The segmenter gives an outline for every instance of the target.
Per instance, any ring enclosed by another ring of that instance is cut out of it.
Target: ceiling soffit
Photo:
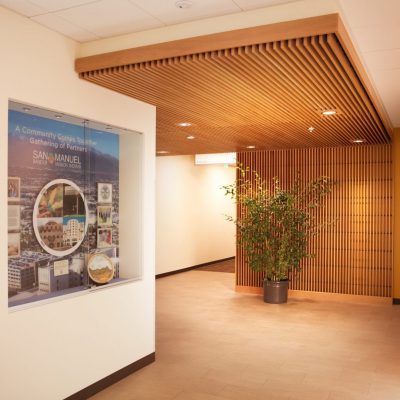
[[[336,15],[278,24],[281,29],[274,29],[273,25],[237,31],[223,40],[206,40],[197,37],[190,47],[190,39],[161,45],[158,50],[151,46],[77,60],[77,69],[83,79],[157,106],[157,150],[178,154],[242,151],[251,145],[259,149],[332,146],[351,145],[354,140],[363,140],[366,144],[386,143],[390,141],[391,126],[364,77],[350,43],[340,31],[340,21]],[[336,115],[324,116],[322,111],[335,110]],[[178,122],[191,122],[190,127],[178,127]],[[264,29],[258,38],[257,29]],[[203,51],[207,43],[210,50]],[[195,136],[189,141],[186,136]]]

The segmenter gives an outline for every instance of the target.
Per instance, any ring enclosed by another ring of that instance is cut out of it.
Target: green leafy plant
[[[251,172],[248,167],[238,166],[239,176],[235,184],[223,186],[226,195],[235,200],[239,205],[237,219],[227,215],[228,220],[233,222],[237,225],[238,243],[242,246],[250,268],[256,271],[265,272],[266,279],[274,281],[288,280],[291,270],[300,270],[300,263],[303,258],[312,256],[308,251],[308,245],[310,237],[317,234],[324,224],[318,224],[313,216],[313,210],[321,206],[323,199],[331,190],[334,183],[330,178],[323,176],[303,184],[299,175],[289,189],[283,189],[278,178],[273,178],[270,185],[259,176],[257,172]]]

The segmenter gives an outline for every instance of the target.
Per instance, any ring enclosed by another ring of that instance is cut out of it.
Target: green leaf
[[[235,200],[239,207],[238,217],[225,216],[228,221],[232,221],[238,228],[238,242],[242,247],[249,266],[252,270],[264,272],[267,278],[276,281],[289,278],[290,271],[300,271],[300,263],[303,258],[314,256],[308,253],[309,239],[321,231],[326,224],[316,224],[314,215],[316,209],[322,207],[324,197],[330,193],[335,183],[328,177],[322,176],[308,182],[304,183],[298,173],[292,185],[288,188],[282,188],[278,177],[273,177],[270,183],[263,180],[258,173],[242,165],[238,165],[239,177],[236,183],[222,187],[226,195]]]

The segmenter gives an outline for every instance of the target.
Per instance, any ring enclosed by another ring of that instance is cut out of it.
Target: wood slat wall
[[[316,258],[304,260],[302,264],[303,270],[292,277],[290,288],[296,290],[384,297],[391,297],[392,293],[392,162],[390,145],[344,147],[259,151],[238,153],[238,162],[255,170],[268,181],[275,176],[279,177],[284,187],[290,185],[298,171],[302,180],[307,181],[322,175],[328,176],[336,182],[332,192],[326,200],[324,208],[317,211],[315,215],[318,221],[333,221],[310,244],[311,253],[316,253]],[[236,281],[237,289],[244,287],[262,287],[263,275],[252,271],[248,268],[242,250],[239,246],[237,250]]]

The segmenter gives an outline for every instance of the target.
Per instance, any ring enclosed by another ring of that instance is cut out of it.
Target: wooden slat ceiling
[[[353,145],[353,140],[362,139],[368,144],[389,143],[390,131],[383,121],[349,57],[335,32],[259,43],[137,62],[90,70],[80,71],[80,76],[86,80],[157,106],[157,151],[166,151],[170,154],[185,154],[242,151],[251,144],[258,149],[276,149],[310,147],[343,146]],[[338,114],[331,116],[323,116],[322,111],[334,109]],[[191,122],[191,127],[176,126],[181,122]],[[186,139],[189,135],[195,136],[194,140]],[[308,132],[310,127],[314,128],[313,132]]]

